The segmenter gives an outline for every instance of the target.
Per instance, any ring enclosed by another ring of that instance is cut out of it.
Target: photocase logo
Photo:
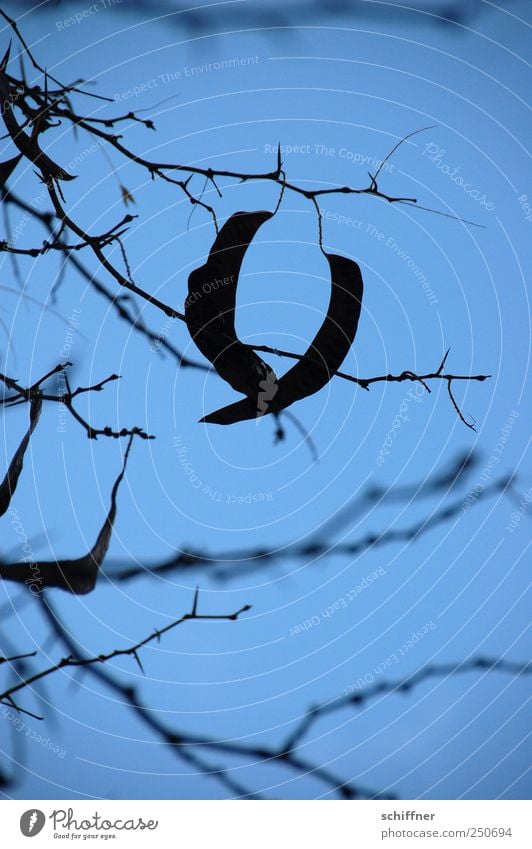
[[[20,819],[20,828],[23,835],[27,837],[33,837],[40,833],[45,824],[46,818],[44,813],[37,809],[30,809],[23,813]]]

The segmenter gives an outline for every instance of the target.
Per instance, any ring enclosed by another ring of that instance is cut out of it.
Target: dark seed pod
[[[200,351],[212,364],[220,376],[237,391],[246,395],[255,407],[262,382],[274,385],[276,381],[275,373],[256,353],[238,339],[235,328],[236,295],[240,271],[246,251],[261,225],[272,217],[274,213],[268,211],[238,212],[232,215],[222,227],[213,244],[206,263],[189,275],[188,294],[185,304],[185,317],[190,334]]]
[[[16,167],[18,163],[22,157],[22,154],[18,154],[18,155],[4,162],[0,163],[0,189],[5,189],[7,181]]]
[[[9,506],[17,485],[23,466],[24,456],[32,435],[38,423],[40,417],[42,406],[42,399],[39,395],[35,395],[30,402],[30,422],[29,427],[13,457],[3,480],[0,486],[0,516],[4,515]]]
[[[361,310],[363,283],[360,268],[353,260],[334,254],[326,254],[332,277],[331,295],[326,317],[316,336],[300,361],[278,380],[275,394],[272,399],[265,402],[263,411],[259,412],[246,399],[225,407],[206,416],[201,421],[217,424],[230,424],[270,413],[278,413],[295,402],[316,393],[328,383],[345,358],[355,338]]]
[[[100,571],[109,547],[117,511],[117,497],[120,485],[124,477],[132,442],[131,437],[124,455],[121,472],[116,479],[111,492],[111,505],[94,545],[86,554],[79,558],[31,562],[20,561],[12,563],[0,562],[0,577],[4,580],[25,584],[32,593],[36,594],[50,588],[59,588],[76,595],[85,595],[95,588]]]

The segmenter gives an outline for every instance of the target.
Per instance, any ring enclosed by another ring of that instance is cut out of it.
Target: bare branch
[[[64,378],[68,391],[62,394],[52,394],[41,391],[41,385],[52,376],[65,370],[72,365],[69,361],[58,365],[28,388],[23,387],[14,379],[0,373],[0,380],[17,394],[0,399],[0,404],[11,406],[21,402],[34,400],[56,402],[64,405],[73,418],[85,429],[88,438],[95,439],[99,436],[103,436],[115,438],[128,437],[136,435],[143,439],[154,439],[155,437],[148,434],[140,427],[126,428],[116,431],[108,426],[101,428],[95,428],[86,421],[75,408],[73,402],[75,398],[84,393],[101,391],[106,384],[119,379],[119,375],[113,374],[94,385],[86,387],[80,387],[71,391],[66,373]]]
[[[157,575],[207,569],[215,580],[226,581],[268,568],[281,561],[300,560],[307,566],[314,566],[325,558],[335,555],[354,557],[388,544],[402,542],[414,542],[434,528],[457,517],[463,509],[464,498],[458,498],[435,512],[430,512],[422,519],[404,528],[388,528],[379,532],[370,532],[356,539],[338,543],[326,535],[336,533],[340,527],[349,523],[365,503],[375,503],[380,494],[384,502],[384,494],[369,486],[367,492],[336,519],[332,527],[301,542],[289,542],[272,547],[260,547],[214,553],[204,551],[179,548],[176,554],[159,562],[124,565],[114,562],[108,563],[108,576],[112,581],[127,580],[148,574]],[[485,487],[476,497],[475,503],[500,493],[507,494],[516,476],[505,476]],[[426,487],[425,494],[430,495],[449,487],[448,479],[444,476]],[[408,501],[414,487],[398,490],[394,498]]]
[[[8,700],[13,705],[12,696],[57,671],[68,668],[87,666],[94,664],[105,663],[121,656],[133,656],[139,664],[138,651],[155,640],[160,641],[161,636],[177,627],[185,622],[196,621],[235,621],[244,613],[251,609],[251,605],[245,605],[236,611],[229,614],[201,614],[197,612],[198,591],[196,590],[192,611],[183,615],[164,627],[155,630],[149,635],[130,647],[117,649],[94,657],[82,657],[71,655],[13,685],[0,694],[0,704],[5,704]],[[12,661],[24,657],[34,656],[36,652],[12,658],[0,658],[0,663]]]
[[[440,678],[447,679],[453,676],[473,672],[483,671],[487,673],[496,671],[513,676],[528,675],[532,674],[532,660],[522,663],[510,661],[503,658],[490,658],[481,656],[456,663],[430,664],[402,679],[380,681],[364,689],[353,689],[347,688],[348,692],[344,695],[310,708],[286,740],[282,749],[288,753],[302,745],[303,740],[316,722],[326,716],[347,708],[359,709],[368,702],[382,696],[409,693],[427,680]]]
[[[159,719],[155,711],[143,702],[135,688],[122,683],[96,662],[87,667],[88,671],[124,700],[134,712],[170,749],[176,756],[193,765],[199,773],[216,779],[233,795],[243,798],[262,798],[258,794],[234,780],[228,767],[213,766],[208,759],[212,754],[224,754],[264,765],[281,763],[294,774],[312,776],[341,798],[395,798],[392,794],[382,795],[376,791],[347,782],[327,768],[318,765],[294,753],[287,754],[274,748],[225,740],[213,739],[176,730],[169,727]],[[66,646],[70,657],[82,657],[75,642],[63,626],[48,599],[41,598],[43,610],[54,631]]]

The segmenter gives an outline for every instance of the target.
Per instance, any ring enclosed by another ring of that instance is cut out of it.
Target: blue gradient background
[[[530,264],[532,224],[518,199],[525,192],[532,198],[527,140],[531,9],[518,1],[506,11],[490,8],[467,28],[438,25],[419,13],[388,20],[385,3],[370,17],[337,17],[306,23],[293,3],[294,28],[188,33],[174,20],[105,9],[68,28],[60,22],[86,7],[79,3],[22,15],[18,23],[39,60],[62,81],[83,77],[120,103],[77,100],[78,110],[100,117],[136,110],[156,121],[157,133],[124,123],[126,145],[149,158],[252,172],[275,168],[274,145],[310,145],[310,152],[284,156],[287,179],[304,187],[367,186],[367,171],[405,134],[428,125],[437,125],[402,145],[379,178],[382,190],[478,223],[481,228],[372,197],[331,195],[323,201],[325,249],[354,257],[364,271],[365,297],[358,335],[343,370],[362,376],[435,369],[449,346],[449,371],[492,374],[486,383],[454,384],[458,403],[478,423],[476,434],[457,419],[443,383],[414,402],[411,384],[378,384],[367,392],[338,379],[294,409],[318,447],[317,464],[289,421],[286,441],[274,446],[271,420],[220,429],[196,424],[200,416],[235,398],[217,377],[177,366],[150,349],[76,273],[69,269],[53,305],[49,293],[61,267],[61,256],[19,262],[29,299],[21,297],[8,255],[1,258],[3,371],[28,383],[62,360],[70,314],[81,311],[71,350],[73,384],[89,384],[117,371],[123,379],[78,403],[95,425],[143,426],[158,439],[134,445],[104,577],[89,597],[50,596],[69,630],[91,655],[131,644],[189,609],[198,582],[202,611],[222,614],[250,602],[254,609],[236,623],[189,623],[142,651],[145,677],[129,657],[108,665],[123,681],[131,681],[164,722],[188,732],[275,745],[292,729],[309,705],[332,699],[365,675],[377,680],[405,677],[426,663],[453,662],[480,654],[522,661],[530,656],[527,553],[530,514],[511,533],[506,529],[516,505],[500,494],[485,498],[408,544],[390,544],[351,558],[331,556],[310,564],[288,558],[220,583],[206,570],[113,583],[112,570],[125,563],[151,564],[187,547],[215,552],[284,545],[311,536],[368,483],[386,487],[421,482],[473,447],[488,460],[512,411],[519,412],[491,479],[518,469],[520,493],[532,486],[527,461],[530,413],[524,393],[530,354],[530,314],[524,274]],[[300,753],[351,781],[408,798],[525,798],[531,794],[526,714],[528,679],[481,672],[427,682],[408,694],[392,694],[320,720],[305,740]],[[1,740],[5,768],[17,767],[18,784],[2,795],[20,798],[224,798],[227,794],[214,778],[196,776],[91,676],[57,673],[36,694],[21,694],[21,704],[46,717],[15,733],[5,718]],[[66,125],[46,134],[50,153],[64,165],[85,153],[71,169],[79,178],[64,187],[67,208],[92,232],[103,232],[125,213],[116,177],[133,193],[138,216],[124,241],[136,283],[181,310],[189,272],[203,262],[215,234],[205,210],[192,210],[183,194],[108,151],[117,174],[83,131],[76,141]],[[37,557],[78,556],[93,544],[105,514],[125,443],[102,439],[91,443],[72,419],[58,432],[58,408],[45,405],[13,503]],[[287,191],[277,216],[261,229],[245,260],[239,294],[238,331],[247,340],[302,352],[320,324],[330,294],[326,264],[318,249],[316,215],[306,199]],[[1,652],[39,650],[42,666],[61,657],[35,602],[14,585],[1,584]],[[339,540],[408,527],[454,499],[466,498],[482,478],[482,462],[457,493],[366,506],[339,535]],[[328,791],[315,777],[213,754],[212,763],[233,766],[235,779],[270,797],[319,798]],[[237,209],[274,208],[279,192],[275,185],[219,179],[222,198],[208,185],[204,197],[222,220]],[[144,321],[194,358],[200,359],[184,328],[139,300]],[[3,412],[1,464],[5,468],[27,424],[26,407]],[[444,150],[439,162],[459,171],[495,208],[486,209],[429,159],[428,143]],[[320,614],[378,567],[386,573],[331,618]],[[373,671],[428,622],[436,626],[383,675]],[[42,190],[31,168],[20,167],[10,182],[14,192],[33,198]],[[257,56],[255,63],[186,77],[186,66]],[[431,302],[407,262],[385,244],[390,237],[420,266],[438,302]],[[1,526],[2,556],[20,557],[15,529],[6,515]],[[382,466],[376,460],[403,402],[409,411]],[[26,222],[18,245],[40,244],[45,230]],[[66,751],[63,758],[32,741],[32,729]],[[320,625],[291,637],[291,628],[318,614]],[[114,292],[117,288],[85,251],[81,257]],[[193,471],[187,474],[174,447],[178,437]],[[136,97],[123,93],[155,79],[158,83]],[[333,215],[351,216],[359,225],[337,224]],[[250,504],[233,502],[248,495],[265,497]],[[199,194],[203,180],[196,176],[190,186]],[[280,372],[290,362],[271,357]],[[11,231],[21,221],[10,210]]]

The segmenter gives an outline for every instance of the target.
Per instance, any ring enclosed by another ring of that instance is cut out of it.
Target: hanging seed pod
[[[10,159],[0,163],[0,190],[5,189],[7,181],[16,167],[22,157],[22,154],[18,154],[18,155]]]
[[[4,479],[0,485],[0,516],[4,515],[10,505],[11,499],[15,491],[23,466],[24,456],[32,435],[38,423],[40,417],[42,406],[42,399],[40,395],[36,395],[31,399],[30,406],[30,422],[29,427],[11,461]]]
[[[200,351],[212,364],[220,376],[237,391],[246,395],[255,406],[264,381],[273,386],[277,383],[275,373],[256,353],[238,339],[235,327],[236,294],[241,267],[248,247],[261,225],[270,219],[274,213],[267,211],[239,212],[232,215],[222,227],[213,244],[206,263],[191,273],[188,282],[188,294],[185,304],[185,317],[190,334]]]
[[[112,488],[110,509],[103,524],[93,547],[89,552],[80,558],[51,561],[0,563],[0,575],[3,579],[25,584],[32,593],[36,594],[48,588],[59,588],[77,595],[87,594],[93,590],[96,584],[100,568],[106,555],[110,543],[117,510],[116,501],[119,488],[125,473],[133,437],[131,437],[125,452],[122,468]]]
[[[225,425],[254,418],[269,413],[277,414],[295,402],[316,393],[327,384],[341,365],[355,338],[361,310],[363,283],[360,269],[357,263],[345,257],[333,254],[325,254],[331,271],[331,294],[327,314],[317,334],[301,360],[278,380],[275,394],[271,400],[259,397],[259,411],[246,399],[227,406],[204,417],[202,422]],[[261,409],[260,400],[264,402]]]

